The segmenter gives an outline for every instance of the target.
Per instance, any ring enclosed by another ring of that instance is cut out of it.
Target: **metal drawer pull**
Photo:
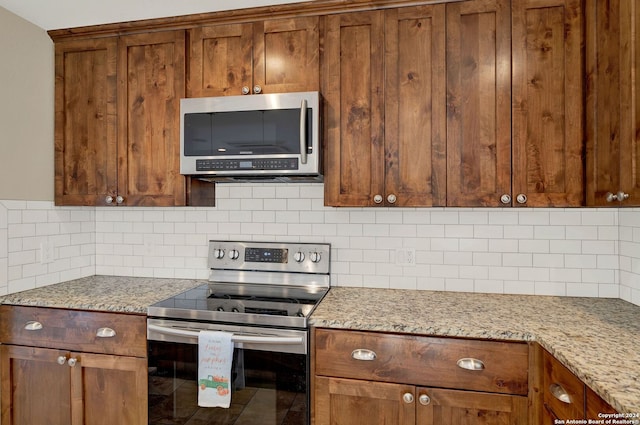
[[[474,371],[485,370],[485,365],[481,360],[473,358],[462,358],[457,361],[457,366],[463,369]]]
[[[414,399],[414,397],[412,393],[407,393],[403,394],[403,401],[408,404],[413,403]]]
[[[374,351],[367,349],[356,349],[351,353],[351,357],[356,360],[365,361],[372,361],[376,359],[377,355]]]
[[[27,322],[24,328],[26,330],[31,331],[35,331],[43,329],[43,325],[40,322],[36,321],[31,321]]]
[[[571,404],[572,402],[570,395],[568,393],[560,384],[555,383],[550,385],[549,389],[552,395],[556,398],[562,402],[567,404]]]
[[[102,327],[104,328],[99,328],[96,334],[97,337],[102,338],[109,338],[114,337],[116,336],[116,332],[112,329],[107,327]]]

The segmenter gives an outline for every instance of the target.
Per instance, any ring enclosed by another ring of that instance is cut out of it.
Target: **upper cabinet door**
[[[502,196],[511,194],[511,26],[510,0],[473,0],[447,4],[447,41],[446,45],[447,65],[447,206],[500,206]]]
[[[583,121],[582,22],[581,0],[524,0],[513,2],[513,59],[513,206],[581,206],[584,201],[583,165]]]
[[[319,33],[319,17],[311,17],[276,20],[268,20],[254,24],[253,67],[253,85],[260,87],[262,93],[276,93],[314,91],[319,91],[319,58],[320,54]]]
[[[95,206],[103,204],[107,194],[116,194],[116,86],[117,37],[99,39],[61,42],[55,43],[55,205]]]
[[[389,197],[396,198],[396,206],[446,206],[446,111],[445,36],[445,4],[431,6],[409,7],[385,11],[385,73],[386,77],[385,94],[385,203],[390,204]]]
[[[384,11],[333,14],[326,17],[325,53],[322,67],[323,77],[325,144],[326,161],[325,168],[325,204],[333,206],[361,206],[374,205],[374,198],[382,202],[384,189]]]
[[[200,27],[196,27],[189,30],[190,42],[188,97],[200,97],[234,95],[241,95],[243,86],[249,88],[252,84],[253,77],[252,58],[253,24],[223,24]]]
[[[126,36],[120,39],[118,66],[119,83],[118,90],[118,194],[124,198],[123,205],[172,206],[185,204],[185,180],[179,171],[180,146],[179,123],[179,101],[185,94],[185,36],[183,31],[170,31]]]
[[[587,204],[591,206],[640,206],[640,127],[640,99],[638,91],[640,84],[640,8],[636,0],[596,0],[588,3],[586,10],[587,115]]]
[[[319,17],[305,17],[257,22],[244,24],[226,24],[197,27],[190,30],[190,45],[188,97],[198,97],[306,91],[319,91]]]

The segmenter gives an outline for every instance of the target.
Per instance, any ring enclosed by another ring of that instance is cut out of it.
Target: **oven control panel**
[[[298,272],[320,274],[328,274],[330,262],[330,244],[298,243],[241,242],[235,241],[220,241],[210,240],[209,247],[208,265],[210,269],[291,272]]]

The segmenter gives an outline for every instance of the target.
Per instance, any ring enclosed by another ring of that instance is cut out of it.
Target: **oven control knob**
[[[223,307],[219,307],[218,306],[217,311],[221,311],[222,313],[224,310],[224,308]]]
[[[235,249],[232,249],[229,254],[230,259],[235,260],[239,258],[239,251]]]
[[[303,252],[302,252],[299,251],[294,254],[294,260],[299,263],[303,262],[305,258],[305,256]]]
[[[317,263],[321,261],[321,256],[319,252],[311,252],[310,255],[310,259],[313,263]]]
[[[239,312],[238,308],[233,307],[231,311],[235,313],[238,313]]]
[[[225,255],[225,253],[224,249],[215,248],[213,252],[214,256],[214,258],[219,259],[223,259]]]

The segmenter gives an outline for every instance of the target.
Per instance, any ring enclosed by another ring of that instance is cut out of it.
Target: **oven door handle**
[[[303,343],[303,337],[290,337],[268,336],[254,336],[233,334],[232,341],[238,343],[257,343],[280,344],[299,344]],[[199,335],[199,331],[191,331],[173,328],[169,328],[151,324],[148,324],[148,330],[155,331],[159,333],[171,335],[182,336],[197,339]]]

